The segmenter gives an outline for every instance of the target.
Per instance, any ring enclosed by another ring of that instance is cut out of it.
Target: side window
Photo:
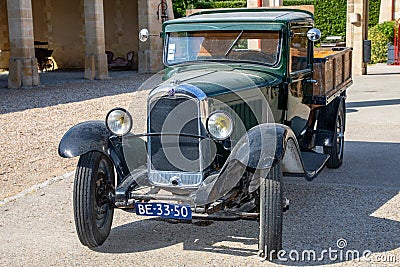
[[[293,31],[293,37],[291,38],[290,51],[290,72],[294,72],[306,69],[308,68],[308,54],[307,56],[308,50],[308,41],[307,34],[308,28],[295,28],[291,31]]]

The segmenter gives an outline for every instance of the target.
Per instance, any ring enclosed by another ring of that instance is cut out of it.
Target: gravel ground
[[[15,90],[1,89],[8,82],[6,73],[0,74],[0,167],[0,201],[36,184],[75,169],[77,159],[63,159],[59,157],[57,151],[58,143],[66,131],[72,126],[80,122],[90,120],[103,120],[110,109],[118,106],[125,107],[129,105],[132,94],[149,76],[131,72],[110,72],[110,79],[99,81],[83,80],[83,72],[56,72],[40,74],[42,86],[29,89]]]

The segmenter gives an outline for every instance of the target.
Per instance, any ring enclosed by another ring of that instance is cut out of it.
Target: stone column
[[[387,21],[391,21],[393,18],[393,10],[392,3],[393,5],[393,0],[381,0],[380,9],[379,19],[379,23],[381,23]]]
[[[400,18],[400,0],[381,0],[380,11],[379,19],[379,23],[382,23],[388,21],[395,20]]]
[[[155,73],[163,68],[163,39],[159,35],[162,30],[162,21],[161,17],[157,17],[157,11],[160,4],[162,0],[138,0],[138,7],[139,13],[138,20],[139,30],[144,28],[148,29],[151,35],[147,42],[139,42],[138,65],[138,71],[141,73]],[[167,5],[168,20],[173,19],[174,17],[172,9],[172,0],[163,0]]]
[[[352,66],[353,74],[358,75],[363,75],[367,74],[367,63],[363,63],[363,41],[368,38],[368,0],[348,0],[347,5],[347,16],[346,39],[346,46],[353,47],[353,57]]]
[[[108,76],[108,69],[107,60],[105,52],[105,44],[104,21],[103,0],[84,0],[85,30],[85,73],[84,75],[85,79],[106,79]]]
[[[268,7],[274,7],[283,6],[283,0],[263,0],[263,6]]]
[[[138,0],[139,19],[138,17],[139,30],[144,28],[148,29],[151,35],[147,42],[139,42],[138,65],[138,69],[140,73],[155,73],[163,68],[162,51],[163,53],[163,42],[159,35],[162,30],[162,22],[161,18],[157,19],[157,8],[161,1],[159,0]],[[167,6],[170,11],[172,8],[172,4]],[[169,18],[171,18],[170,15],[173,12],[169,12]]]
[[[400,0],[395,0],[394,13],[394,18],[395,20],[400,19]]]
[[[256,0],[247,0],[247,7],[250,8],[258,7],[258,2],[260,1]]]
[[[283,6],[283,0],[262,0],[261,3],[262,3],[262,7],[274,7]],[[258,7],[260,1],[258,0],[247,0],[247,7],[251,8],[254,7]]]
[[[10,53],[9,32],[8,28],[7,9],[7,5],[6,0],[0,0],[0,68],[3,69],[7,69],[9,66]]]
[[[32,9],[31,0],[7,0],[8,23],[9,27],[10,51],[8,87],[14,89],[24,87],[35,86],[39,84],[39,77],[37,63],[35,56],[34,47],[33,22]]]

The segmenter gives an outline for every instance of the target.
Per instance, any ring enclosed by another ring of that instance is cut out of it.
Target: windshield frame
[[[228,28],[198,29],[189,30],[191,29],[180,29],[180,31],[170,31],[165,33],[164,38],[163,62],[166,67],[172,67],[174,66],[191,64],[212,62],[217,63],[230,63],[239,64],[243,63],[248,64],[253,64],[262,66],[269,67],[269,68],[278,66],[281,62],[283,55],[283,47],[284,29],[257,29],[257,30],[249,28],[233,29],[237,31],[238,35],[244,32],[278,32],[279,36],[277,48],[277,56],[275,62],[271,63],[267,63],[259,61],[240,59],[234,59],[230,58],[222,59],[204,59],[188,60],[175,63],[170,63],[168,60],[168,49],[169,45],[170,37],[172,33],[183,32],[196,32],[198,33],[202,31],[208,32],[211,31],[232,31],[232,28]]]

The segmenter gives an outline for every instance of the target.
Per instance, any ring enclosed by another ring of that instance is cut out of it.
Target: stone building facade
[[[112,51],[115,57],[126,58],[128,53],[133,51],[133,67],[140,72],[155,72],[162,68],[162,39],[156,36],[161,30],[163,10],[169,19],[173,18],[172,5],[172,0],[30,0],[0,0],[0,68],[9,69],[9,88],[15,88],[38,85],[40,81],[35,54],[35,40],[46,43],[48,49],[53,50],[53,58],[58,68],[81,68],[85,70],[85,78],[92,79],[105,79],[108,75],[108,67],[105,51]],[[363,40],[367,39],[368,0],[348,0],[347,37],[347,45],[354,47],[353,58],[353,74],[365,74],[367,64],[362,62],[363,48]],[[380,21],[395,19],[400,17],[400,0],[382,0],[381,7]],[[283,0],[247,0],[249,7],[267,6],[272,7],[282,5]],[[147,28],[153,36],[145,43],[139,43],[138,34],[140,28]]]
[[[161,57],[162,41],[160,37],[152,37],[148,43],[139,43],[138,38],[139,29],[148,28],[155,36],[160,32],[163,18],[161,16],[164,12],[169,19],[173,18],[172,5],[172,0],[115,0],[111,1],[99,0],[0,0],[0,68],[9,69],[9,88],[17,88],[24,86],[33,86],[40,83],[35,54],[35,41],[46,43],[45,47],[53,51],[52,57],[59,68],[78,68],[85,69],[85,78],[105,79],[108,75],[108,69],[105,51],[112,51],[115,57],[126,58],[128,53],[133,51],[133,68],[143,72],[155,72],[162,67]]]

